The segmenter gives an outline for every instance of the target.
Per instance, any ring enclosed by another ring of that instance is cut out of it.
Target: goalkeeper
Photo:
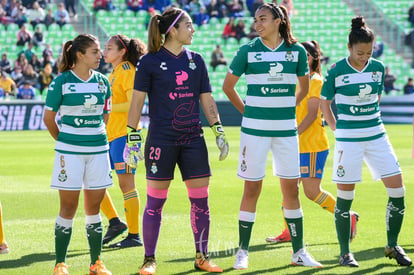
[[[132,166],[140,159],[140,144],[142,140],[141,132],[135,130],[133,126],[138,124],[146,96],[148,96],[149,117],[150,121],[144,151],[147,185],[147,201],[143,217],[143,236],[145,251],[144,263],[139,274],[154,274],[156,270],[155,252],[161,223],[162,209],[167,197],[169,186],[174,177],[175,166],[179,166],[182,178],[186,185],[191,206],[191,224],[194,238],[195,258],[194,268],[210,272],[222,272],[222,269],[213,263],[208,257],[208,247],[210,220],[208,200],[209,178],[211,174],[208,157],[208,153],[200,120],[200,104],[213,132],[220,152],[219,159],[224,160],[228,154],[229,146],[219,116],[216,104],[212,96],[210,83],[205,63],[200,54],[193,52],[182,47],[181,40],[176,40],[180,31],[186,32],[186,28],[176,29],[182,20],[188,21],[189,17],[185,12],[178,9],[171,9],[164,13],[166,17],[157,15],[151,20],[148,41],[148,49],[149,53],[141,58],[137,67],[135,78],[134,90],[128,118],[128,138],[125,153],[125,161]],[[168,33],[165,44],[161,46],[161,33]],[[171,30],[171,37],[168,32],[167,27]]]

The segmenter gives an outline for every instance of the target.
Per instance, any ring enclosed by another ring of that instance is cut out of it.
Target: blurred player
[[[111,168],[115,170],[118,177],[119,185],[123,194],[125,215],[128,226],[128,235],[124,240],[110,245],[113,248],[124,248],[138,246],[142,246],[142,242],[139,235],[139,199],[135,184],[135,168],[132,168],[125,163],[123,157],[123,153],[126,142],[127,134],[126,128],[127,124],[128,112],[131,103],[135,72],[135,66],[140,58],[146,51],[144,43],[137,39],[132,39],[124,35],[114,35],[108,41],[105,47],[104,54],[105,62],[112,64],[113,70],[109,77],[112,93],[112,109],[109,118],[107,129],[108,139],[110,148],[109,151],[111,164]],[[103,240],[103,244],[108,243],[125,230],[126,226],[118,217],[116,210],[107,191],[103,201],[101,205],[101,209],[108,218],[110,224],[107,232]]]
[[[99,42],[96,37],[88,34],[80,34],[75,39],[65,42],[62,53],[63,57],[59,67],[60,75],[55,78],[49,87],[45,105],[44,122],[51,135],[56,141],[55,151],[56,151],[51,188],[59,190],[60,209],[55,226],[55,241],[56,263],[54,270],[54,275],[64,275],[69,274],[66,263],[66,256],[72,232],[73,221],[78,205],[80,190],[84,189],[84,201],[86,229],[86,235],[89,243],[91,264],[89,270],[89,274],[112,274],[105,266],[100,258],[102,247],[102,224],[100,214],[100,205],[105,193],[106,188],[112,186],[112,182],[108,151],[109,147],[105,127],[111,107],[111,93],[108,79],[96,71],[102,56]],[[62,120],[60,129],[55,120],[58,111]]]
[[[190,215],[196,253],[194,266],[197,269],[209,272],[222,272],[222,269],[209,259],[208,248],[210,221],[210,212],[208,202],[209,179],[211,175],[206,144],[204,139],[200,121],[200,104],[216,138],[217,144],[220,150],[220,160],[225,159],[228,153],[228,144],[220,120],[216,104],[211,94],[211,88],[206,65],[200,54],[185,49],[182,45],[190,45],[195,31],[190,17],[185,11],[175,8],[169,8],[161,15],[155,15],[151,18],[148,33],[148,53],[142,57],[137,66],[132,102],[128,118],[128,134],[127,161],[133,165],[139,157],[139,148],[137,144],[142,141],[141,133],[135,129],[140,117],[146,96],[148,96],[150,122],[145,147],[145,160],[147,184],[147,201],[143,217],[143,235],[145,250],[145,259],[139,274],[154,274],[156,270],[155,254],[161,223],[162,209],[167,198],[168,189],[174,176],[175,167],[177,164],[186,185],[191,206]]]
[[[361,15],[352,19],[352,25],[348,40],[349,56],[335,63],[328,71],[321,93],[321,109],[328,124],[335,134],[336,139],[333,164],[333,181],[337,183],[337,200],[335,208],[335,224],[340,247],[340,264],[344,266],[358,267],[359,265],[350,250],[351,218],[350,209],[354,198],[355,184],[361,182],[362,162],[365,161],[369,168],[374,179],[383,181],[389,195],[386,211],[387,245],[385,249],[385,256],[396,259],[397,263],[406,267],[413,263],[397,243],[398,236],[401,228],[405,209],[405,190],[398,160],[390,143],[380,116],[379,104],[384,85],[384,79],[385,69],[383,63],[375,59],[371,58],[375,37],[372,31],[365,25],[365,20]],[[331,101],[335,99],[338,115],[337,121],[331,109]]]
[[[296,118],[298,126],[300,157],[300,166],[301,180],[306,197],[319,205],[333,214],[336,201],[334,197],[328,192],[321,188],[321,181],[326,161],[329,151],[329,143],[320,109],[320,95],[323,82],[323,78],[321,74],[321,53],[319,45],[317,41],[308,41],[301,43],[307,52],[310,75],[309,73],[310,82],[309,91],[307,95],[296,108]],[[290,242],[291,238],[286,222],[285,228],[279,236],[265,238],[268,243]],[[351,240],[356,236],[356,224],[359,217],[354,211],[352,214]]]
[[[5,241],[3,227],[2,216],[3,218],[2,211],[2,206],[0,201],[0,254],[4,254],[9,253],[9,250],[7,242]]]
[[[309,72],[306,51],[292,35],[290,21],[285,7],[270,3],[265,3],[256,10],[254,21],[256,30],[259,37],[240,47],[233,59],[223,85],[223,90],[233,104],[243,115],[241,130],[238,176],[244,180],[244,190],[239,213],[239,248],[234,266],[235,269],[248,269],[248,251],[251,234],[256,215],[256,205],[261,192],[268,152],[272,150],[274,174],[280,178],[280,184],[283,196],[284,216],[289,228],[292,238],[292,263],[296,265],[313,266],[321,267],[320,263],[313,259],[305,249],[303,242],[303,215],[299,200],[298,189],[300,173],[299,168],[299,162],[298,141],[295,117],[295,108],[308,93],[309,85]],[[242,100],[235,89],[236,84],[242,74],[246,75],[248,89],[245,104]],[[295,97],[295,89],[297,81],[299,86]]]

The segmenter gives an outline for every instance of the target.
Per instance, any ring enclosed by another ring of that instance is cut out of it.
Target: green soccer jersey
[[[367,64],[363,70],[359,71],[353,68],[349,63],[348,58],[344,58],[332,66],[328,71],[321,92],[321,98],[328,100],[335,100],[337,111],[337,120],[335,136],[338,141],[361,141],[372,140],[380,137],[385,134],[385,129],[381,119],[379,107],[379,98],[383,90],[384,76],[384,66],[382,62],[372,58],[369,59]]]
[[[306,51],[301,44],[294,44],[289,46],[283,41],[277,48],[273,50],[263,44],[261,38],[257,38],[240,47],[235,56],[230,66],[230,72],[234,75],[239,77],[244,73],[246,78],[247,86],[247,95],[245,101],[245,108],[242,121],[241,131],[249,135],[274,137],[293,136],[297,135],[295,113],[296,100],[295,95],[295,90],[298,76],[306,76],[309,72]]]
[[[53,80],[49,87],[46,100],[46,109],[60,113],[61,125],[59,134],[57,140],[55,150],[63,153],[86,154],[93,154],[105,152],[109,149],[107,138],[105,125],[103,119],[103,114],[108,113],[111,108],[111,93],[108,79],[101,73],[94,71],[88,80],[84,81],[78,77],[71,71],[65,71]]]

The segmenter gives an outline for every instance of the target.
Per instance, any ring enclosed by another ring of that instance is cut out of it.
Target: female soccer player
[[[148,94],[149,112],[150,121],[145,148],[145,160],[147,184],[147,203],[144,211],[143,222],[143,237],[145,249],[145,259],[139,274],[154,274],[156,270],[155,253],[161,222],[162,209],[167,197],[168,189],[173,178],[176,164],[180,169],[182,178],[186,185],[191,206],[191,222],[196,251],[195,268],[210,272],[222,272],[222,269],[211,261],[208,254],[208,247],[210,220],[208,201],[208,191],[210,172],[207,149],[203,135],[199,115],[201,106],[216,137],[217,144],[221,152],[220,160],[225,159],[228,153],[228,144],[220,120],[216,104],[211,94],[211,88],[206,65],[200,54],[185,49],[182,45],[191,45],[195,30],[191,18],[185,11],[175,8],[170,8],[161,15],[156,15],[151,18],[148,33],[148,54],[143,56],[138,63],[131,106],[128,117],[127,160],[132,164],[139,150],[135,145],[142,140],[140,132],[135,129],[138,123],[145,98]]]
[[[322,266],[319,262],[315,261],[306,251],[303,244],[303,216],[298,195],[298,186],[300,177],[298,143],[295,115],[295,108],[308,93],[309,85],[308,64],[305,50],[292,35],[290,21],[285,7],[270,3],[266,3],[259,7],[254,17],[255,27],[259,37],[240,47],[231,64],[223,84],[223,90],[233,104],[243,115],[240,140],[240,148],[238,176],[245,180],[239,216],[239,248],[234,266],[235,269],[248,269],[248,250],[252,229],[256,214],[256,207],[265,174],[267,154],[270,149],[273,155],[274,174],[280,177],[280,183],[283,196],[284,216],[289,228],[293,248],[292,263],[297,265],[314,266]],[[248,88],[245,104],[234,88],[243,72],[246,76]],[[299,86],[295,96],[296,81]]]
[[[88,34],[81,34],[72,40],[66,42],[63,48],[62,61],[59,67],[60,75],[55,78],[49,87],[45,105],[44,122],[52,136],[56,141],[56,153],[51,187],[59,190],[60,209],[55,226],[55,237],[56,265],[54,269],[54,275],[69,274],[65,261],[72,231],[73,219],[78,206],[80,190],[84,189],[84,200],[86,228],[86,233],[89,244],[91,261],[90,268],[90,274],[112,274],[105,266],[100,258],[102,247],[102,225],[99,213],[100,205],[106,189],[112,185],[111,174],[108,151],[109,147],[105,127],[111,107],[111,93],[108,79],[103,75],[93,70],[98,68],[101,57],[101,51],[99,42],[96,37]],[[55,119],[58,111],[61,119],[61,128],[57,125]]]
[[[2,215],[2,210],[1,201],[0,204],[0,254],[4,254],[9,253],[9,248],[7,242],[5,241],[3,228]]]
[[[320,109],[320,96],[323,80],[321,73],[321,51],[318,42],[313,40],[300,43],[305,47],[307,53],[310,72],[309,76],[310,80],[310,86],[308,94],[296,108],[296,118],[298,126],[300,157],[300,170],[301,176],[300,180],[303,184],[304,192],[307,198],[313,201],[333,214],[335,206],[336,200],[330,193],[321,188],[321,181],[326,161],[329,151],[329,141],[324,126]],[[266,238],[267,242],[272,243],[289,242],[291,239],[287,225],[285,222],[285,228],[279,236]],[[357,213],[352,212],[351,240],[356,236],[356,223],[359,217]]]
[[[348,39],[349,56],[335,63],[328,71],[321,93],[321,108],[326,121],[335,134],[336,139],[333,166],[333,181],[337,183],[337,198],[335,214],[335,224],[340,247],[340,264],[344,266],[359,267],[358,263],[354,258],[349,246],[350,238],[350,210],[354,195],[355,184],[361,181],[362,163],[363,159],[368,166],[374,179],[381,179],[386,187],[389,197],[386,210],[387,244],[385,248],[385,256],[396,260],[399,265],[409,266],[412,262],[397,242],[403,219],[405,206],[404,200],[405,190],[401,173],[397,158],[390,143],[380,116],[379,103],[383,89],[385,69],[383,63],[371,58],[375,38],[373,33],[366,25],[363,17],[359,16],[352,19],[352,27]],[[338,119],[336,120],[331,108],[331,102],[334,98],[336,103]]]
[[[146,49],[145,44],[138,39],[132,39],[124,35],[114,35],[108,41],[105,47],[104,54],[105,62],[112,64],[113,70],[109,77],[112,93],[112,109],[109,118],[107,129],[111,167],[116,171],[119,183],[124,199],[124,207],[126,219],[128,226],[128,235],[124,240],[110,245],[110,247],[117,248],[123,248],[143,245],[139,235],[139,199],[134,180],[135,168],[132,168],[125,163],[123,157],[123,152],[126,142],[126,131],[128,112],[131,103],[135,72],[135,66],[141,56],[145,53]],[[103,240],[103,245],[109,242],[125,229],[125,224],[121,222],[117,215],[110,198],[108,190],[100,207],[109,220],[110,224],[108,231]]]

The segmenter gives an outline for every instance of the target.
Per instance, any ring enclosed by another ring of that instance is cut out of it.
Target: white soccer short
[[[272,152],[273,162],[273,172],[275,176],[287,179],[294,179],[300,177],[300,170],[298,142],[297,136],[289,137],[265,137],[249,135],[242,132],[240,138],[240,148],[238,172],[238,176],[244,180],[257,181],[261,180],[265,177],[266,171],[266,163],[269,150]]]
[[[62,190],[79,190],[83,189],[88,190],[104,189],[113,185],[109,159],[109,154],[107,153],[85,155],[75,154],[67,154],[56,152],[51,188]]]
[[[362,162],[365,161],[369,169],[374,180],[378,180],[384,178],[396,175],[401,174],[401,169],[399,165],[398,160],[394,152],[393,148],[386,135],[374,140],[359,142],[350,142],[336,141],[334,154],[333,167],[333,180],[335,183],[346,184],[351,184],[361,182],[362,172]]]

